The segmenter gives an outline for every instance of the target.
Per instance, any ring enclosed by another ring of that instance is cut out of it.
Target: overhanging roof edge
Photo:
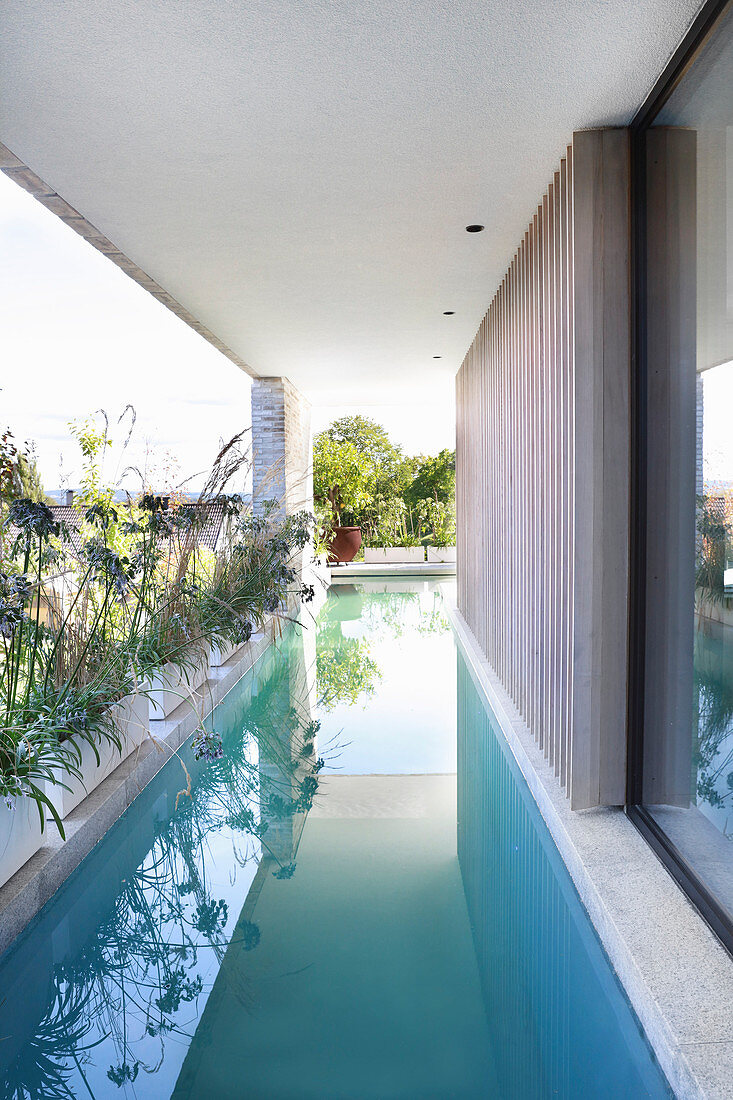
[[[0,142],[0,171],[30,194],[45,207],[117,266],[132,279],[243,371],[254,379],[261,376],[244,361],[141,268],[123,252],[7,147]]]

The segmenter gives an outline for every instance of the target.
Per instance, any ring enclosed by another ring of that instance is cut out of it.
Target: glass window
[[[733,21],[730,7],[646,133],[646,359],[647,363],[646,470],[646,639],[642,798],[647,812],[733,923]]]
[[[733,20],[730,7],[646,133],[647,325],[647,476],[645,701],[642,786],[644,807],[733,922]]]

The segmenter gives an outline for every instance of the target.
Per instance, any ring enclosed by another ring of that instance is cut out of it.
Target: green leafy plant
[[[392,546],[411,547],[420,545],[421,532],[418,518],[419,513],[409,511],[404,501],[397,496],[383,505],[369,539],[369,545],[379,547],[388,547]]]
[[[324,432],[314,439],[314,496],[317,504],[330,506],[332,526],[357,525],[359,514],[372,503],[371,483],[372,467],[367,457],[361,454],[352,442],[334,440]]]
[[[36,800],[42,828],[51,812],[63,836],[63,827],[45,789],[49,781],[65,785],[69,777],[79,778],[83,744],[90,745],[97,759],[104,742],[121,751],[120,734],[114,717],[114,704],[132,693],[147,692],[158,669],[172,664],[186,680],[191,670],[205,660],[209,643],[242,643],[270,616],[290,617],[314,592],[301,580],[297,559],[311,537],[314,518],[305,512],[279,520],[275,505],[256,518],[244,507],[241,494],[226,494],[227,483],[242,472],[248,460],[239,436],[222,448],[195,506],[166,508],[150,493],[141,501],[116,502],[116,489],[103,476],[103,456],[110,443],[106,416],[103,431],[88,419],[74,430],[85,460],[77,530],[62,529],[45,503],[16,495],[23,482],[4,466],[0,509],[0,794],[11,808],[24,795]],[[223,533],[215,552],[203,545],[201,536],[214,505],[224,511]],[[204,737],[205,757],[213,755]]]
[[[455,545],[456,537],[456,527],[455,508],[452,501],[444,502],[437,499],[420,500],[417,510],[421,521],[422,530],[426,532],[429,544],[439,547],[443,547]]]
[[[438,455],[420,459],[415,477],[404,491],[404,498],[408,507],[416,507],[421,501],[434,500],[447,505],[453,505],[455,498],[455,451],[444,449]]]
[[[726,520],[724,502],[714,497],[700,494],[697,498],[697,529],[698,535],[696,561],[695,589],[699,599],[706,600],[714,604],[723,603],[726,598],[724,579],[728,550],[731,539],[731,529]]]
[[[444,450],[432,457],[408,457],[391,440],[383,427],[366,417],[352,416],[338,419],[314,439],[314,494],[317,507],[329,511],[331,526],[352,525],[361,527],[364,546],[414,546],[437,537],[450,539],[444,545],[452,544],[451,519],[454,514],[455,477],[455,452]]]

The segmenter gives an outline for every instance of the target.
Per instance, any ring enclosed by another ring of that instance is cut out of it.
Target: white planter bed
[[[166,719],[185,699],[187,699],[207,681],[209,670],[208,647],[194,667],[190,665],[180,671],[174,664],[167,664],[155,673],[150,682],[148,691],[149,703],[149,719],[154,720]]]
[[[242,648],[245,643],[237,642],[225,647],[224,649],[220,649],[219,645],[215,643],[211,644],[209,664],[211,668],[218,668],[225,664],[229,660]]]
[[[433,546],[427,546],[427,561],[430,563],[456,563],[456,546],[439,547]]]
[[[59,784],[46,783],[45,790],[61,819],[65,818],[148,737],[148,701],[145,696],[135,695],[126,697],[113,707],[112,711],[120,739],[120,750],[114,744],[104,741],[97,745],[99,763],[91,745],[85,741],[77,741],[81,754],[81,763],[77,765],[81,773],[81,778],[68,774],[59,776],[67,790]]]
[[[414,564],[423,563],[425,559],[424,549],[421,545],[417,547],[396,547],[364,548],[364,559],[366,564],[405,563]]]
[[[34,800],[23,797],[18,799],[13,810],[8,809],[4,801],[0,801],[0,886],[5,884],[42,846],[43,841],[38,810]],[[45,816],[48,820],[48,810]]]

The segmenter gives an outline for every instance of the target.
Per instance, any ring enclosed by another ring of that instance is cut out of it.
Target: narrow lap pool
[[[213,713],[224,741],[223,760],[196,763],[189,746],[167,764],[0,961],[0,1097],[65,1097],[268,1098],[275,1100],[520,1100],[667,1097],[671,1096],[521,776],[480,700],[431,583],[419,580],[334,586],[314,628],[291,628]]]

